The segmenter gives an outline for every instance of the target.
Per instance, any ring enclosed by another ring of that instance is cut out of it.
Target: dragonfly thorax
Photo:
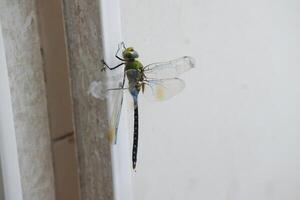
[[[135,94],[136,96],[143,87],[143,84],[145,76],[143,72],[144,68],[142,64],[137,60],[132,60],[134,61],[129,61],[125,63],[125,73],[129,83],[129,89],[133,95],[134,92]]]
[[[132,60],[130,60],[125,62],[125,71],[128,70],[132,69],[135,70],[141,71],[143,70],[143,66],[141,62],[136,59]]]

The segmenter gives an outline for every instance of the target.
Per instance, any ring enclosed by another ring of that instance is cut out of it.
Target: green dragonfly
[[[102,70],[108,69],[113,70],[123,65],[125,66],[120,86],[119,88],[108,89],[107,91],[118,91],[117,95],[115,95],[115,100],[116,102],[113,108],[113,112],[111,121],[109,134],[111,139],[116,143],[120,114],[123,101],[123,91],[129,91],[133,99],[134,107],[134,127],[133,136],[132,159],[132,166],[134,170],[136,168],[138,145],[139,128],[138,101],[138,97],[140,93],[144,94],[146,98],[156,101],[162,101],[170,98],[182,91],[185,86],[184,81],[176,77],[196,66],[193,58],[188,56],[184,56],[177,59],[166,62],[161,62],[150,64],[145,66],[137,59],[139,56],[138,52],[132,47],[127,48],[123,42],[119,45],[115,57],[122,62],[114,67],[110,67],[103,59],[104,66]],[[122,49],[122,57],[119,56],[120,49]]]

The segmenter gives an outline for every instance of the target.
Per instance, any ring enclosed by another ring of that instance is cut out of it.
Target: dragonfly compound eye
[[[123,58],[126,59],[135,59],[139,57],[138,53],[136,52],[138,51],[136,51],[131,47],[128,48],[123,51]]]

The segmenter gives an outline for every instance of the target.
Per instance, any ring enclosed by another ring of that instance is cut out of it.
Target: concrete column
[[[14,125],[16,136],[18,157],[23,197],[24,200],[55,200],[54,181],[51,147],[50,140],[48,118],[45,82],[43,68],[42,55],[40,49],[40,39],[38,29],[36,1],[28,0],[18,1],[20,0],[0,0],[0,16],[2,27],[4,46],[9,82],[12,104]]]
[[[75,132],[77,144],[80,179],[81,198],[84,200],[113,200],[113,194],[112,173],[110,145],[108,140],[105,136],[106,128],[105,126],[107,119],[106,103],[98,101],[88,94],[88,89],[91,81],[102,79],[100,70],[102,54],[102,44],[101,37],[99,0],[63,0],[63,13],[65,21],[65,27],[70,71],[74,116]]]
[[[65,40],[64,23],[62,12],[62,0],[37,0],[39,17],[39,27],[41,38],[45,75],[47,81],[46,86],[50,129],[52,141],[53,158],[55,182],[56,200],[78,200],[80,199],[77,158],[76,145],[74,137],[74,133],[72,104],[70,92],[70,86],[66,44]]]

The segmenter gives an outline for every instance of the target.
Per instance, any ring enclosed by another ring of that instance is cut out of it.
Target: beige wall
[[[4,53],[6,60],[6,64],[10,90],[11,104],[7,106],[12,108],[13,121],[12,123],[14,131],[10,133],[15,135],[22,190],[22,196],[18,189],[9,188],[10,192],[16,192],[7,196],[22,198],[25,200],[55,200],[54,182],[54,178],[52,162],[52,157],[46,97],[45,79],[43,69],[43,62],[40,47],[41,44],[38,30],[37,9],[34,1],[28,1],[4,0],[0,2],[0,15],[2,28],[4,48]],[[10,117],[10,113],[6,113],[6,117]],[[3,138],[7,140],[10,138]]]
[[[5,194],[5,199],[13,199],[18,200],[22,198],[22,192],[19,166],[17,149],[16,138],[13,120],[13,115],[8,75],[5,55],[5,51],[3,41],[2,30],[2,26],[0,25],[0,80],[0,94],[1,98],[0,111],[0,152],[2,173],[3,183]]]
[[[44,64],[44,69],[46,81],[47,99],[47,103],[49,115],[49,121],[53,154],[54,174],[55,178],[56,200],[63,200],[67,199],[78,200],[80,197],[79,183],[78,168],[73,123],[73,115],[69,79],[70,81],[66,44],[62,3],[62,0],[54,0],[50,1],[46,0],[41,0],[37,3],[39,14],[39,27],[41,38],[41,46]]]
[[[5,0],[0,2],[0,15],[3,35],[4,47],[3,55],[6,59],[1,60],[1,72],[8,72],[8,83],[5,89],[10,90],[11,96],[7,95],[2,99],[8,99],[7,108],[12,108],[11,130],[15,130],[17,158],[14,168],[20,173],[22,192],[10,185],[10,194],[6,200],[23,200],[81,199],[101,199],[106,200],[113,199],[112,174],[109,142],[106,137],[99,137],[106,133],[106,129],[100,126],[99,123],[106,124],[106,102],[99,103],[87,93],[90,82],[96,78],[101,77],[98,66],[102,57],[99,2],[95,0],[83,1],[62,1],[58,0],[50,1],[43,0],[37,1],[29,1]],[[6,122],[3,118],[10,119],[7,112],[1,112],[0,119],[0,126]],[[0,127],[5,134],[1,132],[1,136],[14,133]],[[6,174],[9,181],[19,179]],[[4,110],[2,104],[1,103],[0,110]]]
[[[77,1],[69,0],[63,0],[63,12],[65,21],[66,39],[71,82],[73,108],[74,110],[74,123],[78,155],[79,173],[81,194],[81,198],[85,200],[110,200],[114,199],[112,177],[111,152],[110,143],[106,136],[107,130],[107,105],[105,101],[99,101],[93,97],[88,93],[90,84],[93,80],[104,80],[104,74],[99,69],[103,57],[102,38],[102,34],[100,18],[100,5],[98,0],[81,0]]]

